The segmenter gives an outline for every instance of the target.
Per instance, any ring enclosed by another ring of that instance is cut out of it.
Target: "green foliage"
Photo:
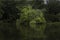
[[[0,22],[0,40],[19,40],[21,36],[21,40],[45,40],[44,38],[46,38],[47,35],[47,39],[46,40],[56,40],[57,39],[58,40],[59,39],[60,40],[59,38],[60,36],[60,3],[56,2],[49,3],[48,5],[44,5],[42,1],[42,0],[40,1],[36,0],[32,0],[32,2],[29,1],[29,2],[25,0],[23,0],[15,2],[14,0],[12,1],[7,1],[7,0],[3,2],[0,0],[0,20],[1,18],[2,17],[2,20],[1,19]],[[46,36],[45,36],[44,32],[46,32]],[[18,17],[20,19],[17,19],[17,15]],[[3,19],[7,19],[5,20],[3,20]],[[7,21],[5,22],[3,21]],[[8,21],[8,24],[7,22]],[[49,22],[51,23],[48,23]],[[40,39],[41,38],[43,39]]]
[[[13,20],[16,20],[16,17],[17,15],[16,14],[18,13],[16,12],[17,10],[16,9],[15,3],[11,1],[11,2],[6,0],[0,1],[0,40],[11,40],[14,39],[13,36],[15,36],[16,35],[16,29],[15,28],[16,28],[15,21],[14,21],[14,23],[13,23]],[[10,21],[9,24],[8,21]],[[15,35],[13,35],[14,33]],[[10,19],[13,19],[13,20]],[[5,22],[4,21],[5,21]],[[13,35],[13,36],[12,35]]]
[[[16,7],[15,1],[9,1],[5,0],[7,1],[3,1],[1,7],[2,18],[3,20],[12,21],[17,19],[18,9]]]
[[[28,7],[24,7],[22,10],[22,12],[20,18],[20,23],[26,23],[27,21],[27,25],[29,22],[30,26],[34,27],[33,26],[33,24],[39,24],[37,23],[42,24],[46,23],[46,20],[45,19],[42,11],[38,9],[32,9],[32,7],[30,6],[26,6]]]
[[[1,12],[3,12],[1,8],[2,4],[2,0],[0,0],[0,19],[2,17],[3,13]]]
[[[22,12],[20,17],[21,21],[20,19],[21,22],[28,20],[27,21],[37,20],[40,20],[40,22],[46,22],[42,11],[38,9],[32,9],[32,7],[30,6],[25,6],[27,7],[23,7],[22,11],[20,12]]]
[[[46,26],[45,22],[46,24],[46,21],[44,17],[44,15],[42,11],[38,9],[33,9],[32,6],[28,5],[29,6],[24,6],[21,10],[20,19],[16,21],[16,23],[18,27],[18,30],[20,27],[20,30],[22,34],[25,38],[29,38],[27,37],[32,38],[37,38],[42,37],[40,38],[44,37],[44,31]],[[19,7],[19,9],[20,9],[20,8]],[[21,24],[22,24],[22,25],[21,26]],[[25,24],[26,24],[26,25],[25,26]],[[18,26],[18,25],[19,25],[20,26]],[[34,31],[34,32],[33,33],[33,31]]]

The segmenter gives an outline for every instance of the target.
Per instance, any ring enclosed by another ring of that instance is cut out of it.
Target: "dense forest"
[[[53,0],[49,0],[49,2],[45,2],[45,4],[43,0],[34,0],[30,1],[26,0],[0,0],[0,40],[60,40],[60,1]]]

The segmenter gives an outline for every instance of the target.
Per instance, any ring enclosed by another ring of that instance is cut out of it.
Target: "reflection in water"
[[[45,38],[44,32],[46,25],[47,24],[43,24],[37,23],[39,24],[33,23],[32,24],[26,25],[24,24],[20,25],[20,30],[22,34],[25,39],[24,40],[28,38],[28,39],[31,38],[29,39],[34,38],[39,38],[37,39],[41,38]]]

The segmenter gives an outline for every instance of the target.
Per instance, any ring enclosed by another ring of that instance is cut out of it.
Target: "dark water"
[[[26,26],[22,25],[24,26],[20,25],[21,27],[20,26],[21,29],[20,30],[23,36],[23,38],[26,38],[21,40],[60,40],[60,23],[59,22],[55,22],[53,23],[48,23],[40,25],[41,24],[36,25],[38,24],[28,25],[29,26],[25,25]]]
[[[22,40],[37,40],[38,39],[39,40],[47,37],[45,35],[44,33],[46,25],[47,24],[41,25],[35,25],[37,24],[30,25],[26,25],[22,24],[24,25],[20,25],[20,31],[22,34],[24,39]]]
[[[60,23],[56,23],[42,24],[43,25],[38,24],[28,25],[21,24],[17,27],[15,23],[4,23],[0,22],[0,40],[60,40]]]

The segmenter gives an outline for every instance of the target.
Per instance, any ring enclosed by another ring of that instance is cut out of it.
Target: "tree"
[[[55,15],[60,12],[60,3],[56,1],[55,2],[49,3],[48,3],[47,7],[47,11],[51,14],[54,14]]]
[[[16,20],[17,18],[18,10],[15,5],[14,1],[3,1],[3,4],[1,8],[3,11],[4,12],[3,15],[2,19],[4,20],[11,21],[9,22]]]
[[[42,0],[34,0],[32,6],[34,6],[32,7],[36,9],[40,9],[44,8],[44,1]]]
[[[45,15],[47,22],[59,22],[59,20],[57,16],[58,13],[59,15],[60,11],[60,1],[58,1],[52,0],[54,1],[50,0],[51,1],[53,2],[49,2],[46,6],[46,10],[47,10],[45,14]]]
[[[23,22],[25,20],[32,21],[30,20],[35,20],[37,16],[38,17],[39,17],[41,22],[45,22],[45,19],[43,14],[41,10],[37,9],[36,10],[31,8],[33,7],[31,6],[27,6],[23,7],[24,8],[20,11],[22,12],[20,18],[21,20],[19,21]],[[42,18],[41,19],[41,17],[42,17]]]
[[[16,20],[18,16],[18,13],[19,12],[18,9],[16,7],[15,1],[4,0],[2,1],[1,10],[0,10],[2,14],[2,21],[3,21],[3,24],[2,25],[3,25],[3,28],[2,31],[4,33],[4,37],[6,40],[10,40],[8,38],[10,38],[12,40],[13,37],[15,37],[14,39],[16,39],[16,35],[19,35],[17,34],[17,28],[16,28]],[[12,35],[14,35],[12,36]],[[1,10],[2,10],[2,11]],[[10,25],[10,26],[9,26]],[[10,37],[11,37],[11,38]]]
[[[31,5],[24,6],[23,8],[21,9],[21,15],[20,15],[20,18],[18,22],[15,23],[19,24],[19,26],[17,25],[23,36],[26,37],[26,38],[30,36],[30,37],[40,37],[41,36],[42,37],[43,36],[43,33],[46,26],[45,22],[46,23],[46,21],[44,17],[44,15],[43,12],[40,10],[39,9],[33,9]],[[40,26],[36,26],[36,25],[40,25]],[[21,23],[23,26],[20,25]],[[33,31],[35,32],[33,33]],[[20,9],[20,8],[19,8]],[[26,25],[26,26],[25,26]],[[24,32],[23,32],[24,31]],[[38,33],[37,33],[38,32]],[[28,33],[29,33],[29,34]],[[27,36],[28,35],[28,36]]]

